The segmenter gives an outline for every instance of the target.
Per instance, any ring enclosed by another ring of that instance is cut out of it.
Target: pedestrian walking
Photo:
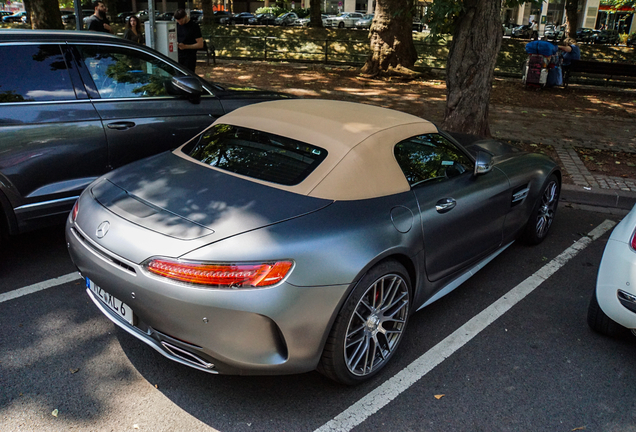
[[[95,0],[92,4],[94,8],[94,14],[89,17],[86,22],[87,30],[94,31],[102,32],[111,33],[111,29],[110,22],[107,17],[106,13],[107,9],[104,3],[99,0]]]
[[[126,39],[130,40],[139,44],[144,44],[144,38],[141,30],[141,26],[139,18],[133,15],[129,17],[129,18],[126,24],[126,28],[123,36],[125,40]]]
[[[538,41],[538,34],[539,26],[536,20],[533,20],[532,25],[532,39],[536,41],[537,39]]]

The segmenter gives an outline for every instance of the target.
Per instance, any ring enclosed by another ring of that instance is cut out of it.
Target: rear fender
[[[10,234],[11,235],[18,234],[18,227],[17,222],[13,208],[4,192],[0,181],[0,238]]]

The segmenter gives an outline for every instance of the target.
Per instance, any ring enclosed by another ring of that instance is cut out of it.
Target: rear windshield
[[[208,130],[197,139],[183,148],[183,152],[200,162],[234,173],[260,180],[290,186],[298,184],[304,180],[327,156],[327,150],[298,141],[280,136],[251,129],[223,124],[218,124]]]

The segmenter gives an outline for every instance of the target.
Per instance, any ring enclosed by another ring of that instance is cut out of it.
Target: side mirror
[[[484,174],[492,170],[492,156],[488,153],[482,151],[478,151],[476,156],[474,172],[475,176]]]
[[[200,98],[203,92],[203,88],[201,83],[198,78],[190,76],[174,76],[167,86],[167,90],[170,95],[177,96],[181,96],[189,99],[191,103],[197,104],[200,102]]]

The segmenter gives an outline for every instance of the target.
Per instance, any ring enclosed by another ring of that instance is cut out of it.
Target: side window
[[[473,170],[473,162],[459,149],[451,142],[439,134],[429,134],[410,138],[399,143],[395,146],[394,153],[397,161],[411,186],[430,180],[452,178]]]
[[[67,66],[59,45],[0,45],[0,68],[2,72],[0,80],[0,103],[15,102],[50,101],[72,100],[76,98]]]
[[[174,76],[180,76],[184,74],[161,60],[142,52],[119,47],[107,46],[79,46],[78,49],[87,68],[92,77],[101,98],[105,99],[118,98],[138,98],[164,96],[168,96],[166,85]]]

